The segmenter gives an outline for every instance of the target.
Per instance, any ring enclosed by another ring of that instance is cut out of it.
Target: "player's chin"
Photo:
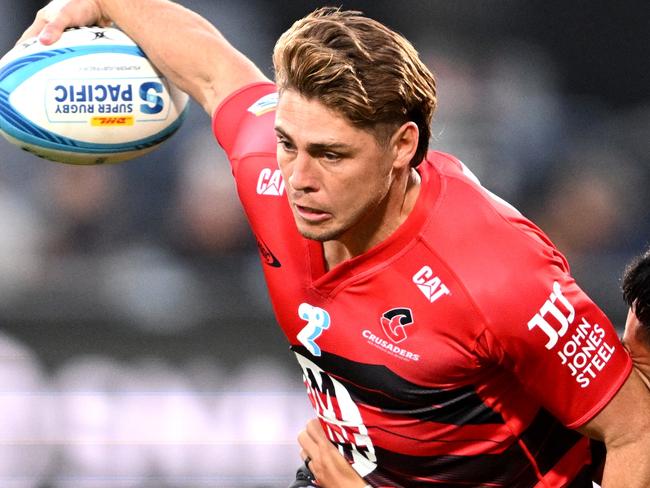
[[[323,227],[319,226],[310,225],[306,225],[303,223],[297,223],[298,230],[303,237],[307,239],[316,241],[320,242],[324,242],[336,239],[341,233],[338,229],[328,228]]]

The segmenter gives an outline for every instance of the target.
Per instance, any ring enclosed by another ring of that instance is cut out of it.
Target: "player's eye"
[[[329,162],[336,162],[340,160],[341,159],[341,155],[337,153],[331,152],[325,152],[322,154],[322,158]]]
[[[293,145],[287,140],[282,138],[278,138],[277,143],[284,151],[292,151],[295,149]]]

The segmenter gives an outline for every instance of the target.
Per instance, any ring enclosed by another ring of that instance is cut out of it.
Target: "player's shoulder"
[[[497,286],[508,287],[508,284],[527,283],[551,266],[562,272],[569,272],[566,261],[543,231],[510,204],[484,187],[470,169],[457,158],[445,153],[433,151],[427,155],[424,167],[421,171],[434,173],[437,177],[439,190],[432,205],[433,211],[423,236],[433,252],[437,253],[462,281],[471,288],[472,282],[481,289],[487,279]]]
[[[483,186],[479,179],[470,168],[454,155],[444,152],[431,150],[421,165],[419,171],[427,175],[429,180],[435,180],[439,182],[440,186],[439,196],[449,201],[453,199],[465,199],[472,202],[476,205],[481,202],[488,207],[492,207],[497,214],[504,214],[510,217],[515,216],[521,216],[520,212],[512,205]],[[457,207],[460,211],[463,209]]]
[[[428,150],[425,161],[434,166],[440,171],[452,173],[456,171],[462,171],[464,164],[460,160],[460,159],[453,155],[442,151],[434,150]]]
[[[247,152],[275,152],[275,140],[273,130],[274,116],[278,100],[278,94],[275,84],[263,81],[244,86],[232,93],[223,100],[216,109],[212,118],[212,129],[217,140],[231,158],[235,158]]]
[[[498,236],[506,235],[513,239],[535,246],[554,246],[546,235],[514,206],[484,186],[472,170],[458,158],[450,154],[438,151],[430,151],[420,170],[421,174],[426,174],[426,180],[437,186],[435,194],[435,210],[433,214],[433,225],[428,227],[435,232],[441,228],[452,231],[451,237],[457,234],[463,238],[469,235],[475,235],[496,247],[507,248],[514,243],[509,241],[507,246],[498,246],[504,244]]]

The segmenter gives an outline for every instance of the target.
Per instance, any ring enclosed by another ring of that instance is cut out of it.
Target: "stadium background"
[[[243,220],[223,154],[210,135],[209,120],[195,104],[181,132],[154,154],[119,166],[76,168],[38,160],[0,140],[0,486],[13,488],[284,487],[299,461],[295,437],[310,415],[298,372],[271,314],[253,242]],[[414,43],[438,78],[440,107],[434,122],[433,147],[456,154],[480,177],[486,187],[510,201],[542,227],[568,257],[578,281],[619,325],[626,312],[619,296],[619,277],[626,262],[649,242],[648,187],[650,180],[649,19],[643,1],[445,1],[339,1],[335,3],[357,8],[401,31]],[[270,55],[275,38],[297,18],[323,3],[307,2],[188,0],[180,2],[206,16],[270,75]],[[43,2],[0,0],[0,51],[7,51]]]

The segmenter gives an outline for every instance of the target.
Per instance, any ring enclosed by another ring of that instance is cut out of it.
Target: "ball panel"
[[[13,143],[42,157],[58,161],[84,165],[83,158],[88,157],[88,164],[97,164],[110,156],[111,161],[130,159],[150,150],[172,135],[181,125],[188,108],[188,96],[170,84],[149,62],[140,48],[116,28],[97,28],[66,31],[56,45],[48,47],[32,41],[16,47],[0,60],[0,133]]]
[[[78,148],[78,151],[71,151],[70,147],[66,146],[59,146],[43,147],[43,143],[35,144],[29,144],[21,139],[17,139],[6,133],[0,129],[0,135],[13,144],[17,145],[22,149],[41,158],[51,161],[77,165],[91,165],[110,164],[122,162],[142,156],[156,149],[162,141],[147,147],[142,147],[129,151],[124,151],[122,147],[119,152],[113,152],[98,150],[95,152],[89,149]]]
[[[87,142],[58,135],[51,131],[44,130],[31,122],[20,114],[14,111],[6,111],[0,106],[0,119],[4,118],[11,123],[6,125],[0,123],[0,133],[13,143],[27,144],[41,147],[45,150],[67,150],[71,152],[98,153],[113,153],[142,150],[161,143],[173,135],[183,123],[187,109],[169,125],[162,130],[148,137],[132,141],[116,143],[99,143]]]

